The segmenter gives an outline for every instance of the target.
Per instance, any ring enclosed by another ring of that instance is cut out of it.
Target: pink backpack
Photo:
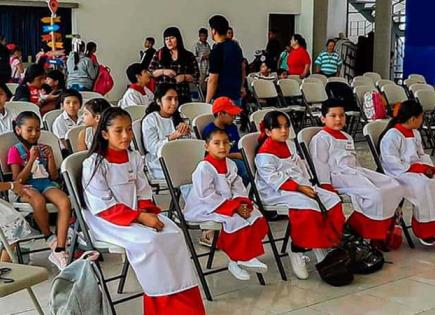
[[[113,88],[114,82],[112,77],[110,73],[110,69],[107,67],[103,65],[99,65],[98,75],[94,83],[93,91],[99,93],[103,95],[107,94]]]
[[[366,92],[364,95],[364,101],[363,108],[366,116],[369,120],[384,119],[388,116],[387,115],[385,107],[385,101],[384,101],[382,96],[379,92],[375,91],[371,92]]]

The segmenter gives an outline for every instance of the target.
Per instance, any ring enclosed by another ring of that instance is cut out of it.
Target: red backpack
[[[103,95],[107,94],[113,88],[114,82],[112,77],[110,73],[110,69],[107,67],[103,65],[99,65],[98,75],[94,83],[93,90],[95,92],[99,93]]]

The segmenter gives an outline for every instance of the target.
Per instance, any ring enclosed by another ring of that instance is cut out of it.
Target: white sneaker
[[[234,261],[230,261],[228,265],[228,269],[231,274],[236,278],[239,280],[245,281],[250,280],[250,276],[248,272],[245,270],[239,267],[239,265]]]
[[[237,263],[240,267],[244,269],[248,269],[250,271],[258,273],[266,273],[268,269],[267,265],[263,263],[259,260],[256,258],[254,258],[248,261],[237,261]]]
[[[56,249],[57,245],[57,238],[55,234],[52,234],[46,241],[47,246],[53,251]]]
[[[69,256],[65,251],[58,252],[52,251],[48,258],[49,258],[50,261],[60,269],[58,270],[63,270],[67,265],[68,264]]]
[[[291,264],[293,271],[297,278],[303,280],[308,279],[308,273],[306,265],[307,264],[305,263],[310,261],[309,257],[305,256],[303,253],[297,252],[296,253],[289,251],[289,256]]]

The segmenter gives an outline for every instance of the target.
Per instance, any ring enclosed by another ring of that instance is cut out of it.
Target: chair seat
[[[267,211],[275,211],[280,215],[288,215],[289,211],[289,207],[285,205],[264,205],[264,210]]]
[[[10,268],[12,271],[4,275],[5,278],[9,278],[15,281],[11,283],[5,283],[0,279],[0,298],[8,295],[30,287],[37,284],[42,282],[48,279],[48,271],[43,267],[23,265],[19,264],[9,263],[0,262],[0,268]]]
[[[15,202],[12,203],[12,204],[14,208],[18,209],[20,212],[24,212],[29,213],[33,212],[33,209],[29,203]],[[57,213],[58,211],[54,204],[50,203],[47,203],[47,209],[49,213]]]
[[[95,240],[92,241],[92,242],[95,248],[99,250],[108,251],[109,253],[118,254],[124,254],[125,252],[124,248],[121,247],[107,242]]]

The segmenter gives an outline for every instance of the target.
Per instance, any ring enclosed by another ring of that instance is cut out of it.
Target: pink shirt
[[[12,146],[9,150],[8,153],[7,164],[10,165],[17,164],[21,166],[24,166],[25,164],[25,160],[24,162],[16,146]]]

